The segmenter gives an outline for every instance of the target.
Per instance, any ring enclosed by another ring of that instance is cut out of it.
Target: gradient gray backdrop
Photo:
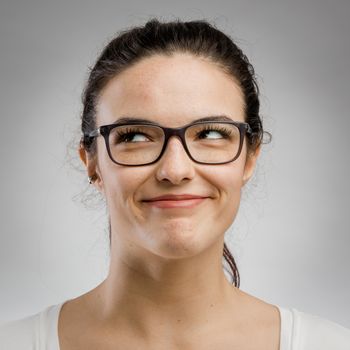
[[[39,312],[46,306],[81,294],[97,285],[105,277],[108,264],[107,228],[104,209],[87,209],[79,202],[88,185],[85,177],[73,168],[69,157],[76,152],[66,152],[67,146],[79,129],[80,95],[89,65],[93,64],[97,54],[119,29],[143,23],[152,15],[165,19],[208,19],[216,23],[219,28],[235,38],[255,67],[261,89],[262,112],[266,128],[273,133],[273,142],[265,146],[255,176],[244,191],[240,212],[227,239],[239,266],[242,289],[268,302],[319,315],[350,327],[350,272],[349,201],[350,195],[349,142],[350,20],[350,2],[345,0],[313,1],[260,1],[147,1],[24,1],[2,0],[0,6],[0,66],[1,132],[0,143],[1,165],[0,294],[0,322]]]

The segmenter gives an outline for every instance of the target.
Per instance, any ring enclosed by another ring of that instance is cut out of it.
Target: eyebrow
[[[115,120],[114,124],[119,124],[131,122],[138,122],[142,123],[146,122],[147,123],[151,122],[157,124],[159,124],[158,123],[152,120],[142,118],[134,117],[121,117],[116,120]],[[217,115],[215,116],[209,116],[200,118],[192,121],[192,123],[196,122],[215,121],[232,121],[234,120],[225,115]]]

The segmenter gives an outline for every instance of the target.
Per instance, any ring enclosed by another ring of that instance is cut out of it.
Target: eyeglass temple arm
[[[253,132],[253,131],[249,124],[247,122],[246,126],[246,130],[247,134],[252,134]]]
[[[100,127],[96,129],[85,135],[86,136],[90,138],[93,138],[98,136],[101,135]]]
[[[83,142],[85,144],[91,144],[94,138],[100,135],[101,135],[100,128],[98,128],[88,133],[84,134],[81,142]]]

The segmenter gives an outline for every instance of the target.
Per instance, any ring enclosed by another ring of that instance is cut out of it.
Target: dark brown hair
[[[157,19],[153,18],[144,25],[121,31],[103,50],[91,70],[82,96],[83,104],[82,120],[81,129],[84,136],[96,128],[96,105],[101,91],[109,81],[123,71],[145,58],[155,54],[172,55],[180,52],[189,53],[195,56],[208,59],[219,67],[239,84],[244,97],[245,120],[250,126],[253,132],[248,136],[248,150],[253,152],[261,144],[264,132],[261,118],[259,114],[259,91],[253,67],[241,49],[234,43],[232,39],[205,20],[190,21],[186,22],[179,20],[168,22],[161,22]],[[224,242],[223,256],[232,270],[232,283],[239,288],[240,282],[239,272],[232,255]],[[95,143],[83,137],[82,144],[88,152],[95,153]]]

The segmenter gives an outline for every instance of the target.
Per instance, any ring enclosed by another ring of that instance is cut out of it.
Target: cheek
[[[218,204],[222,209],[216,212],[218,220],[223,220],[225,223],[225,225],[229,225],[235,217],[237,213],[239,207],[241,196],[241,191],[243,184],[244,164],[241,162],[234,162],[222,166],[222,168],[213,169],[211,173],[210,180],[208,179],[211,183],[218,191]]]
[[[143,169],[140,169],[124,167],[113,164],[101,169],[101,171],[103,178],[103,185],[108,208],[111,216],[118,218],[118,222],[130,221],[134,220],[134,216],[138,216],[138,210],[135,204],[136,201],[135,196],[148,175],[144,173]]]
[[[138,172],[134,172],[129,169],[124,168],[116,166],[114,169],[109,169],[105,171],[103,178],[106,197],[111,201],[115,203],[119,202],[124,203],[128,201],[133,195],[135,191],[139,185],[142,181],[140,176]]]
[[[239,193],[243,185],[244,165],[242,162],[235,162],[219,166],[216,168],[214,168],[207,172],[208,176],[207,178],[218,190],[223,198],[227,196],[231,196],[235,193]]]

